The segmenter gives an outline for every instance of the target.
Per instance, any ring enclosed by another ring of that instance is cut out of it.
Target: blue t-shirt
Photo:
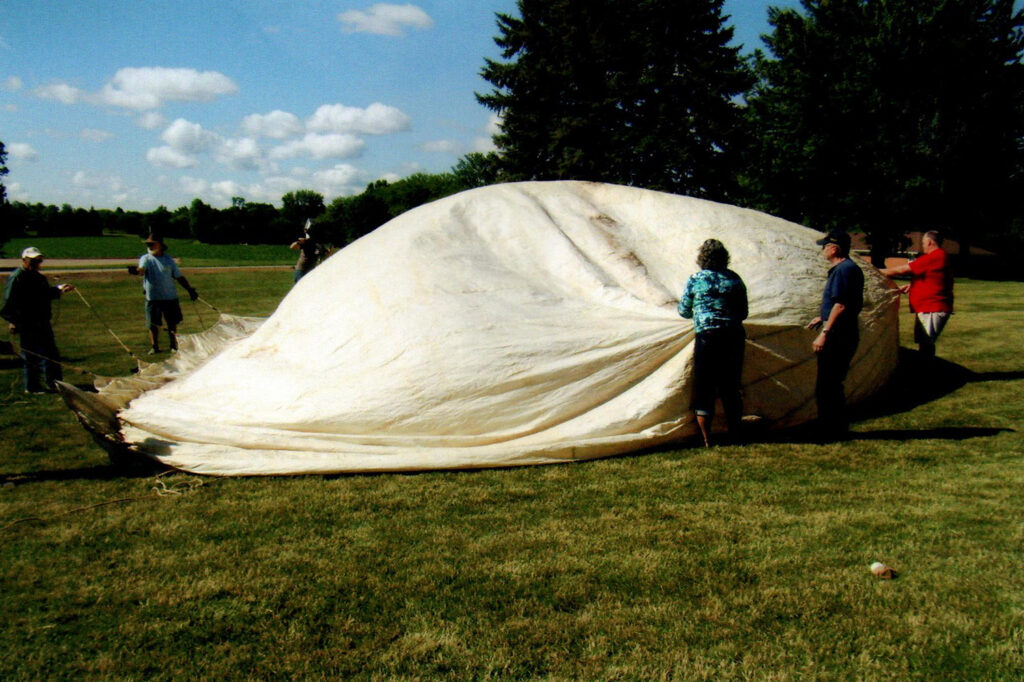
[[[682,317],[694,319],[694,328],[698,333],[714,329],[723,329],[739,327],[748,314],[748,305],[746,288],[741,278],[734,272],[728,269],[720,270],[703,269],[691,275],[678,305],[677,310]]]
[[[819,315],[826,322],[833,307],[837,303],[843,304],[846,309],[840,316],[836,322],[840,332],[858,332],[857,319],[863,305],[864,276],[862,271],[851,259],[847,258],[834,266],[829,271],[823,295]]]
[[[159,256],[147,253],[140,257],[138,267],[143,270],[143,287],[147,300],[176,300],[178,297],[175,280],[183,276],[174,260],[166,254]]]

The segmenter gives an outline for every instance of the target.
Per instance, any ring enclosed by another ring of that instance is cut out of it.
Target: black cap
[[[816,241],[819,246],[823,246],[829,244],[837,244],[843,251],[848,251],[851,245],[851,239],[848,233],[844,231],[831,231],[822,238]]]

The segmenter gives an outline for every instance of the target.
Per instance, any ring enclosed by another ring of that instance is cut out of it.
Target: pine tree
[[[759,52],[756,65],[759,82],[748,99],[756,144],[750,159],[746,183],[763,209],[818,228],[863,229],[870,237],[874,261],[884,258],[900,234],[911,229],[940,228],[965,240],[987,229],[1005,229],[1016,208],[1014,183],[1019,183],[1024,135],[1024,75],[1021,63],[1024,16],[1007,0],[802,0],[803,11],[772,9],[768,15],[774,31],[765,38],[772,57]]]
[[[727,44],[733,35],[722,13],[722,0],[518,0],[519,17],[499,13],[497,43],[502,49],[503,61],[487,60],[481,75],[496,88],[477,100],[501,115],[501,133],[495,137],[503,179],[577,179],[619,183],[719,199],[728,198],[735,174],[733,152],[741,111],[735,100],[753,81],[737,50]]]

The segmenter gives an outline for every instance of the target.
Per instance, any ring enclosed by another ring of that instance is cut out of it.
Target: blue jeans
[[[55,381],[63,379],[62,368],[59,362],[59,352],[56,346],[52,329],[48,324],[41,328],[20,330],[21,357],[23,358],[23,374],[25,390],[36,392],[46,388],[53,389]],[[41,377],[45,384],[40,381]]]

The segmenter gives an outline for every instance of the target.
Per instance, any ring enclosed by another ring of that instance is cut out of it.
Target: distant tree
[[[381,190],[387,186],[387,182],[382,180],[370,184],[364,192],[358,195],[349,197],[339,197],[331,202],[319,224],[321,231],[320,239],[341,246],[345,245],[367,234],[392,218],[387,205],[381,194]]]
[[[288,234],[298,235],[305,224],[307,220],[315,220],[321,216],[325,210],[324,196],[312,190],[299,190],[286,193],[282,198],[281,218],[291,230]],[[295,237],[290,238],[284,237],[290,241]]]
[[[7,200],[6,195],[6,188],[2,181],[4,176],[8,174],[9,170],[6,166],[7,153],[4,143],[0,140],[0,204],[6,204]]]
[[[417,173],[391,183],[377,183],[372,191],[382,198],[387,206],[389,217],[393,218],[419,206],[460,191],[464,188],[459,185],[454,175],[449,173],[435,174]]]
[[[266,244],[283,242],[279,227],[279,211],[273,204],[252,202],[246,204],[243,210],[243,228],[241,232],[231,236],[230,241],[241,243],[261,243]]]
[[[479,152],[472,152],[462,157],[452,169],[452,173],[455,177],[456,182],[461,189],[469,189],[494,184],[501,181],[500,164],[500,158],[496,152],[483,153]]]
[[[9,207],[6,196],[6,188],[3,182],[3,177],[7,175],[9,170],[6,166],[6,162],[7,154],[4,143],[0,140],[0,253],[2,253],[3,244],[12,236],[13,232],[11,225],[12,221]]]
[[[165,236],[172,237],[178,239],[187,238],[191,236],[189,207],[182,206],[173,211],[170,216],[167,229]]]
[[[861,229],[868,234],[876,264],[888,254],[895,239],[906,230],[937,227],[969,243],[975,235],[1007,229],[1017,208],[1024,146],[1024,71],[1022,64],[1024,14],[1013,10],[1013,0],[802,0],[803,10],[771,8],[768,16],[773,30],[765,39],[770,54],[756,54],[757,84],[748,98],[754,143],[745,180],[752,202],[771,212],[822,229],[834,228]]]
[[[151,212],[145,215],[143,223],[145,235],[140,235],[144,237],[151,233],[167,237],[171,223],[171,213],[165,206],[161,205]]]
[[[210,242],[210,236],[215,233],[218,223],[215,209],[205,203],[201,199],[197,198],[192,201],[188,211],[189,232],[193,239],[203,242]]]
[[[731,196],[738,163],[733,153],[742,113],[736,99],[753,82],[737,48],[729,45],[734,31],[724,23],[723,0],[517,0],[519,17],[498,13],[499,44],[503,61],[487,60],[481,75],[496,88],[476,99],[501,116],[501,131],[496,137],[500,170],[511,180],[542,179],[575,179],[605,181],[720,199]]]

